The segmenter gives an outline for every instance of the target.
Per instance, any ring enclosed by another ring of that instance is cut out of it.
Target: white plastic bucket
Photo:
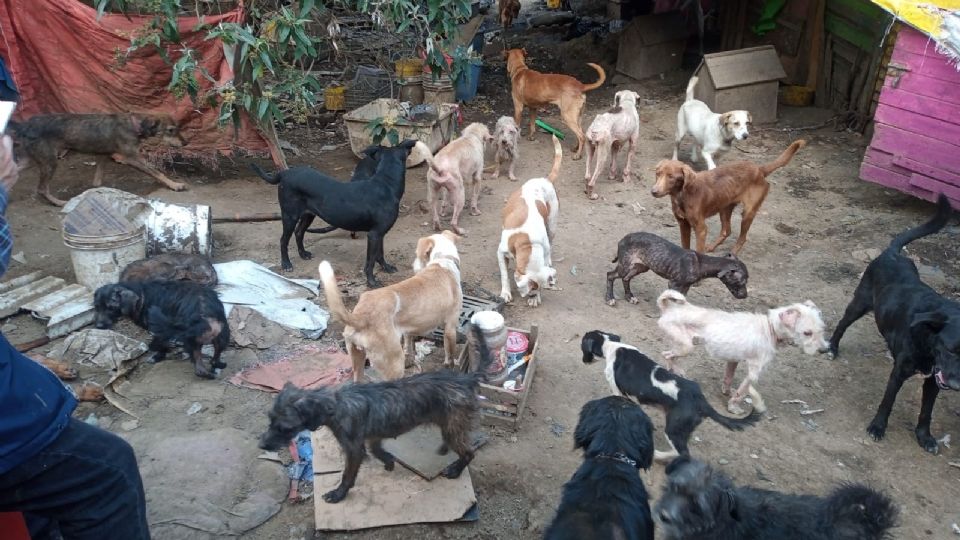
[[[151,255],[166,253],[187,253],[203,255],[209,257],[213,254],[211,207],[204,205],[181,205],[152,200],[148,202],[154,210],[146,219],[147,236],[149,240],[148,251]]]
[[[63,231],[63,242],[70,250],[72,264],[77,282],[93,291],[104,285],[118,282],[122,269],[131,263],[146,257],[146,244],[144,228],[140,226],[137,230],[121,234],[95,237],[75,235]]]

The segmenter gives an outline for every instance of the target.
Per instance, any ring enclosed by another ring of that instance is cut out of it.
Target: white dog
[[[721,150],[729,150],[732,140],[744,140],[749,136],[748,127],[752,120],[752,115],[746,110],[735,110],[720,114],[712,112],[704,102],[694,99],[694,89],[699,77],[691,77],[686,90],[686,100],[678,112],[675,146],[672,159],[677,160],[681,140],[688,133],[694,137],[695,141],[691,151],[691,161],[696,162],[702,155],[709,171],[717,167],[711,155]]]
[[[488,129],[483,123],[472,123],[464,129],[462,136],[449,143],[434,156],[426,158],[429,168],[427,175],[428,193],[428,202],[432,207],[432,223],[435,230],[440,232],[440,209],[442,202],[438,196],[441,189],[449,192],[453,208],[451,227],[456,233],[462,235],[466,233],[459,226],[459,217],[465,205],[466,182],[472,183],[471,215],[481,215],[477,205],[481,185],[485,144],[494,141]]]
[[[503,116],[498,119],[496,124],[493,137],[496,145],[495,170],[489,178],[494,179],[499,178],[500,172],[501,164],[509,161],[508,176],[511,181],[517,181],[514,171],[515,164],[519,157],[519,146],[520,130],[513,118],[509,116]]]
[[[586,169],[585,173],[586,193],[591,201],[599,197],[593,190],[602,167],[609,157],[610,163],[609,179],[614,179],[619,151],[626,145],[627,157],[622,173],[622,181],[629,181],[634,150],[639,138],[639,118],[637,108],[638,93],[627,90],[616,92],[614,107],[604,113],[597,115],[586,132]],[[595,169],[591,172],[591,161]]]
[[[668,290],[660,295],[656,303],[662,312],[657,324],[675,344],[675,348],[663,353],[669,369],[682,373],[681,369],[675,369],[674,360],[689,354],[694,350],[695,342],[702,340],[709,356],[727,362],[723,383],[723,393],[728,395],[739,361],[747,362],[748,374],[728,403],[728,410],[735,414],[743,414],[743,409],[738,405],[749,391],[755,409],[762,413],[767,409],[756,387],[760,374],[768,363],[774,359],[779,346],[790,343],[801,347],[804,353],[811,355],[828,351],[828,344],[824,337],[825,328],[820,312],[812,301],[808,301],[768,310],[766,314],[758,313],[728,312],[691,305],[678,291]]]
[[[541,304],[540,290],[544,288],[556,288],[557,272],[552,266],[551,245],[556,229],[559,210],[559,201],[553,183],[558,175],[562,156],[562,148],[558,139],[553,135],[555,157],[552,169],[547,178],[530,179],[510,195],[502,212],[503,228],[497,256],[501,277],[501,297],[506,302],[511,302],[512,296],[508,268],[509,259],[513,259],[516,264],[514,279],[521,297],[529,297],[528,306],[535,307]]]

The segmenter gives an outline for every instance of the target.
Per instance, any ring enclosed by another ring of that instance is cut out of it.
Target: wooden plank
[[[827,12],[825,19],[825,28],[827,32],[847,42],[852,44],[861,50],[867,50],[873,47],[875,38],[869,33],[858,27],[852,24],[846,19],[841,18]]]
[[[531,358],[523,379],[524,387],[517,414],[517,427],[519,425],[526,407],[527,400],[532,390],[532,386],[535,379],[535,374],[536,368],[539,363],[538,356],[538,351],[540,342],[539,329],[538,325],[532,325],[529,339],[533,344],[531,352]]]
[[[913,133],[885,124],[877,123],[871,146],[895,155],[903,155],[920,162],[951,172],[960,172],[960,146],[922,135]]]
[[[914,133],[932,136],[938,139],[948,141],[960,141],[960,117],[960,108],[954,107],[932,107],[926,113],[892,106],[888,103],[881,102],[878,106],[874,118],[876,122],[896,127]]]
[[[876,26],[878,30],[883,29],[890,17],[885,10],[869,2],[861,0],[830,0],[827,4],[827,10],[852,21],[857,21]]]
[[[960,124],[960,103],[953,103],[908,92],[899,88],[886,88],[880,96],[880,104],[922,115],[940,119],[955,124]]]
[[[897,156],[872,148],[868,148],[864,156],[864,162],[907,176],[917,173],[954,185],[960,186],[960,174],[955,174],[903,156]]]
[[[941,56],[924,55],[906,51],[896,46],[891,56],[891,63],[906,66],[910,71],[919,73],[929,77],[956,84],[960,77],[960,73]]]
[[[932,58],[935,57],[947,62],[947,58],[936,51],[936,42],[921,32],[911,27],[907,26],[898,34],[897,47],[905,51],[928,56]]]
[[[919,102],[925,103],[928,99],[932,99],[960,106],[960,83],[952,85],[942,80],[929,77],[925,75],[913,72],[905,72],[899,77],[888,75],[884,82],[882,93],[894,91],[911,94]],[[881,93],[881,102],[884,97]]]
[[[918,173],[915,173],[910,176],[909,185],[926,190],[933,194],[942,193],[952,200],[960,201],[960,186],[942,182],[938,180]]]
[[[910,185],[910,177],[872,165],[868,163],[861,163],[860,178],[864,180],[900,191],[918,197],[929,200],[933,200],[928,192]]]

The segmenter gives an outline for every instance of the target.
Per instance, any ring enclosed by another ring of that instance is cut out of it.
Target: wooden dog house
[[[785,78],[786,74],[782,66],[775,49],[772,45],[707,54],[695,72],[699,79],[694,92],[696,98],[706,103],[713,112],[721,113],[732,110],[746,110],[750,112],[755,123],[769,123],[776,122],[779,80]]]
[[[683,16],[674,11],[663,14],[636,17],[625,26],[620,40],[616,71],[635,79],[641,79],[679,69],[681,65],[688,34]]]

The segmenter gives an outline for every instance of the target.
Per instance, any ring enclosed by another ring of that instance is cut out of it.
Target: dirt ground
[[[559,500],[562,485],[581,463],[570,438],[582,403],[609,394],[600,365],[582,365],[577,341],[585,331],[597,328],[615,332],[656,359],[666,346],[656,324],[655,298],[665,287],[665,281],[649,273],[633,281],[641,303],[607,306],[603,300],[605,277],[619,239],[628,232],[651,231],[678,242],[678,231],[667,200],[650,196],[654,163],[671,155],[676,114],[689,72],[636,84],[606,86],[590,95],[583,125],[611,103],[615,90],[631,89],[641,93],[641,142],[636,154],[636,177],[626,184],[601,178],[599,201],[588,202],[582,192],[583,162],[570,160],[573,144],[568,137],[558,189],[562,204],[554,257],[563,291],[546,291],[539,309],[516,301],[504,311],[510,326],[541,328],[540,364],[520,432],[495,431],[470,468],[482,516],[476,523],[398,527],[346,534],[323,534],[322,538],[534,538],[541,534]],[[707,421],[695,432],[691,453],[729,473],[738,483],[785,491],[821,494],[842,481],[866,482],[889,493],[902,508],[902,525],[893,536],[906,539],[952,538],[951,524],[960,522],[960,470],[947,463],[960,461],[960,449],[945,446],[938,457],[920,450],[912,433],[920,403],[920,380],[910,380],[899,394],[884,441],[874,442],[864,433],[883,392],[892,362],[870,316],[851,327],[842,344],[842,358],[810,357],[786,347],[760,379],[770,409],[760,425],[736,434]],[[858,169],[867,139],[830,128],[798,129],[821,124],[831,116],[829,111],[783,108],[776,126],[756,126],[750,138],[720,160],[770,161],[794,139],[805,138],[809,143],[787,167],[770,176],[773,185],[741,256],[750,269],[749,299],[736,302],[716,279],[690,290],[697,304],[724,309],[758,310],[810,298],[822,309],[829,330],[836,324],[867,262],[861,250],[885,247],[893,235],[928,218],[933,205],[859,180]],[[140,366],[130,379],[141,421],[137,431],[153,431],[156,437],[231,427],[248,434],[251,447],[264,428],[271,396],[225,383],[236,371],[278,352],[233,349],[224,357],[229,366],[218,381],[199,381],[183,361]],[[242,160],[224,163],[219,172],[181,163],[172,172],[191,188],[182,194],[160,189],[134,170],[111,165],[103,184],[168,201],[211,205],[215,214],[277,212],[275,188],[257,179]],[[69,256],[60,239],[58,211],[33,197],[37,174],[29,172],[14,190],[9,215],[17,245],[28,262],[14,265],[7,278],[40,269],[72,280]],[[497,292],[499,283],[495,252],[499,239],[499,212],[508,194],[520,186],[504,178],[486,182],[478,218],[465,213],[461,223],[469,232],[460,245],[464,283]],[[403,214],[386,240],[387,258],[402,270],[394,275],[379,274],[388,284],[409,277],[416,238],[432,232],[417,202],[426,198],[423,166],[408,171]],[[248,258],[278,270],[279,222],[215,225],[216,262]],[[281,134],[304,152],[289,159],[346,179],[355,162],[338,129],[314,127]],[[957,226],[946,232],[914,243],[908,251],[919,258],[924,278],[947,297],[960,294]],[[341,232],[307,238],[314,261],[294,259],[293,277],[316,278],[316,262],[328,258],[339,274],[360,284],[365,241]],[[242,538],[293,539],[313,537],[313,502],[284,506],[279,514]],[[492,122],[510,109],[501,65],[485,70],[484,95],[464,108],[464,120]],[[553,153],[547,136],[540,133],[534,142],[522,141],[518,176],[522,179],[546,175]],[[76,195],[94,174],[88,156],[68,155],[54,183],[60,197]],[[701,383],[709,400],[720,410],[725,402],[719,391],[722,366],[697,353],[687,361],[687,374]],[[960,396],[944,391],[936,404],[932,428],[935,435],[960,437]],[[77,417],[95,414],[103,426],[129,437],[120,424],[129,418],[109,405],[82,405]],[[14,342],[38,337],[40,326],[20,315],[3,328]],[[655,499],[664,480],[662,465],[641,474]],[[801,417],[799,405],[781,402],[800,399],[823,413]],[[156,538],[181,538],[173,529],[155,529]],[[151,444],[136,446],[141,461],[151,459]],[[323,341],[337,342],[341,326],[333,324]],[[559,112],[552,108],[545,121],[560,127]],[[205,409],[192,417],[184,413],[194,401]],[[647,410],[660,430],[663,415]],[[711,237],[719,231],[716,217],[709,224]],[[222,463],[222,467],[248,467],[247,463]],[[334,151],[320,151],[328,144],[342,144]],[[299,340],[289,337],[283,346],[294,346]]]

